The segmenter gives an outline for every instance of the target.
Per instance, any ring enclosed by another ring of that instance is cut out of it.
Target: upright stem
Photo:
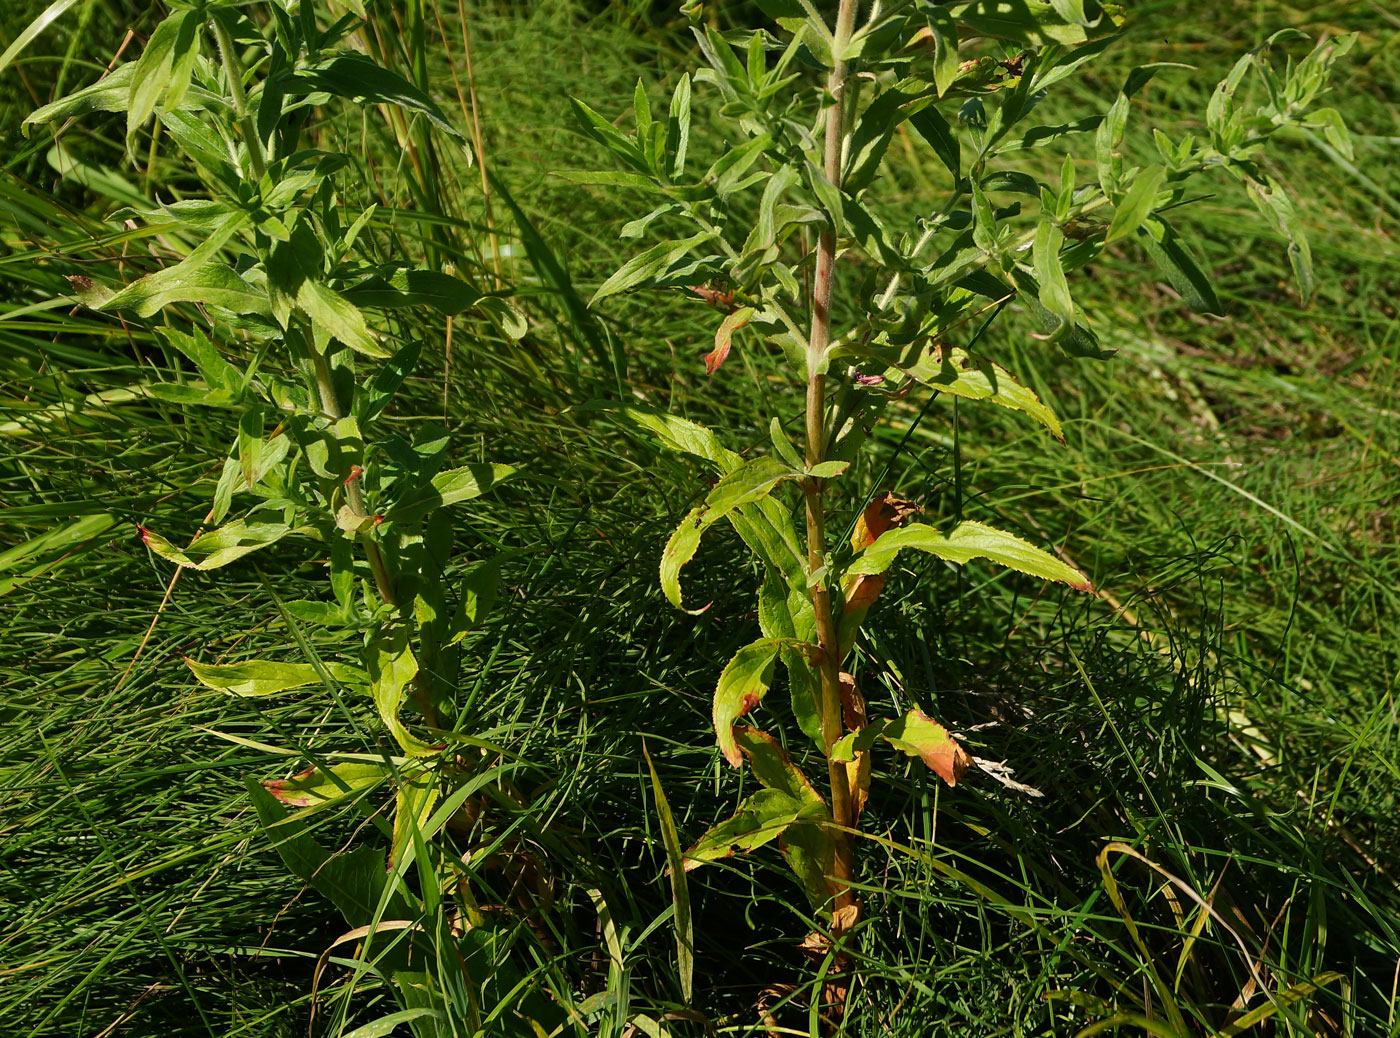
[[[256,125],[248,108],[243,83],[243,70],[231,35],[219,17],[215,16],[210,19],[222,58],[232,97],[234,109],[256,179],[261,181],[266,172],[265,158]]]
[[[813,581],[811,591],[821,655],[821,729],[828,762],[833,820],[838,828],[832,833],[835,847],[836,910],[857,904],[851,885],[854,875],[852,847],[848,831],[855,823],[846,765],[831,758],[833,746],[843,735],[840,671],[839,640],[828,589],[823,578]],[[806,409],[806,461],[809,468],[824,461],[826,451],[824,358],[831,336],[830,304],[833,290],[836,229],[829,225],[820,235],[816,255],[812,301],[812,325],[809,337]],[[843,54],[852,34],[857,0],[841,0],[833,40],[833,63],[826,87],[833,100],[825,115],[824,173],[832,185],[840,186],[843,134],[843,98],[846,82],[846,68]],[[812,478],[805,483],[809,574],[817,574],[825,564],[825,521],[823,480]],[[838,927],[843,929],[854,922],[849,912],[838,915]]]
[[[379,544],[369,536],[358,536],[357,540],[363,548],[381,599],[391,607],[398,607],[398,597]],[[333,421],[339,421],[343,416],[335,391],[330,367],[325,356],[316,349],[314,345],[309,345],[318,393],[323,411]],[[428,725],[440,728],[440,721],[431,700],[430,689],[424,673],[420,670],[414,679],[413,691],[415,702]],[[345,483],[347,502],[355,513],[362,516],[367,515],[361,489],[356,480]]]

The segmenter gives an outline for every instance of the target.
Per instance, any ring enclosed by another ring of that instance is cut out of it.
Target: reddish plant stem
[[[821,692],[820,703],[822,738],[828,761],[832,815],[837,827],[831,834],[836,849],[834,862],[836,929],[843,931],[855,922],[855,912],[842,911],[859,905],[851,885],[854,875],[853,854],[849,831],[855,824],[846,765],[832,758],[832,748],[843,735],[839,642],[830,594],[824,577],[813,581],[810,592],[821,653]],[[837,240],[835,226],[829,226],[821,232],[817,247],[812,296],[812,320],[807,359],[806,436],[806,462],[809,468],[826,460],[825,355],[831,336],[831,308]],[[824,173],[832,184],[840,187],[843,134],[843,100],[846,81],[846,66],[843,54],[852,33],[857,0],[841,0],[833,40],[833,63],[826,86],[832,101],[825,114]],[[825,564],[825,518],[823,481],[812,477],[806,481],[806,517],[809,576],[817,574]]]

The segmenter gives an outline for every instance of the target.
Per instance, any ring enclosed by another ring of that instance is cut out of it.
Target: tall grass
[[[1396,623],[1397,293],[1394,25],[1380,9],[1334,2],[1307,11],[1308,28],[1364,33],[1338,103],[1359,136],[1354,173],[1300,138],[1273,167],[1303,199],[1324,288],[1308,309],[1291,294],[1280,241],[1239,231],[1248,202],[1225,191],[1192,211],[1207,263],[1236,318],[1226,325],[1191,315],[1126,246],[1094,272],[1104,291],[1087,301],[1115,361],[1065,372],[1019,325],[998,345],[1067,421],[1071,452],[1044,453],[1012,418],[944,406],[903,415],[885,447],[917,459],[917,476],[893,490],[975,518],[990,500],[1039,543],[1074,543],[1104,596],[1090,605],[1032,594],[1021,581],[928,569],[935,591],[888,602],[860,660],[869,688],[934,703],[980,758],[1008,761],[1041,798],[982,783],[942,792],[919,771],[892,768],[860,852],[863,895],[871,904],[847,1029],[857,1034],[1073,1034],[1092,1020],[1162,1012],[1150,970],[1159,972],[1199,1034],[1307,980],[1321,985],[1255,1033],[1381,1035],[1400,1030],[1394,967],[1400,952]],[[467,7],[485,158],[503,190],[486,208],[479,172],[439,147],[420,147],[416,168],[388,123],[328,121],[316,130],[358,156],[382,250],[439,257],[493,279],[492,231],[533,327],[515,346],[471,326],[442,323],[412,328],[444,359],[393,417],[403,428],[444,420],[464,450],[524,465],[529,481],[472,511],[463,538],[512,550],[506,608],[469,646],[477,666],[460,695],[479,731],[519,758],[517,834],[541,864],[553,901],[530,914],[501,873],[500,903],[517,936],[503,955],[576,1016],[576,1033],[617,1033],[640,1011],[677,1034],[701,1033],[693,1009],[726,1034],[762,1033],[760,1005],[781,1025],[806,1034],[805,992],[818,974],[783,937],[805,909],[800,891],[758,855],[694,877],[697,999],[682,1007],[657,814],[639,745],[644,737],[685,840],[729,812],[741,791],[709,749],[707,679],[744,639],[746,602],[730,577],[741,556],[718,538],[692,578],[712,609],[696,620],[673,618],[651,586],[663,536],[704,491],[688,469],[570,406],[625,392],[726,429],[735,444],[766,438],[753,417],[777,370],[753,350],[731,358],[722,395],[702,385],[708,311],[690,299],[626,301],[603,316],[583,313],[567,284],[585,291],[616,267],[616,200],[548,175],[596,164],[590,148],[564,128],[567,95],[620,96],[678,66],[690,43],[649,6],[548,2]],[[60,137],[87,172],[54,169],[51,139],[21,140],[13,128],[34,102],[99,74],[147,6],[81,1],[0,77],[8,158],[0,178],[0,552],[91,515],[77,540],[0,558],[3,819],[0,823],[0,1020],[22,1035],[304,1035],[317,979],[317,1028],[382,1015],[382,989],[339,1003],[350,970],[315,963],[343,930],[331,908],[288,878],[258,833],[241,788],[244,776],[280,777],[309,752],[363,747],[361,720],[311,696],[269,708],[194,688],[178,657],[289,645],[273,596],[298,599],[319,575],[292,554],[216,575],[184,574],[128,674],[170,578],[134,536],[134,521],[192,533],[204,514],[230,430],[127,391],[175,364],[143,330],[72,308],[65,274],[121,278],[160,261],[162,245],[104,221],[125,193],[178,189],[181,159],[160,149],[145,177],[126,166],[119,125],[87,119]],[[1187,60],[1202,77],[1159,75],[1145,99],[1162,120],[1197,112],[1230,58],[1291,18],[1279,4],[1224,4],[1181,31],[1178,6],[1148,4],[1118,60]],[[427,10],[422,46],[388,28],[412,23],[403,3],[379,12],[383,52],[453,101],[466,74],[457,9]],[[1139,860],[1110,853],[1120,906],[1096,861],[1110,840],[1124,842],[1202,897],[1214,916]],[[914,154],[903,187],[915,207],[937,178]],[[0,17],[5,43],[45,5],[33,3]],[[621,961],[613,966],[597,900],[607,904]],[[340,818],[325,832],[352,840],[357,819]]]

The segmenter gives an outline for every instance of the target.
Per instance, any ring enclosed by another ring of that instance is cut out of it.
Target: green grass
[[[1150,60],[1191,62],[1203,77],[1164,70],[1143,97],[1151,119],[1190,126],[1234,54],[1287,23],[1363,31],[1332,99],[1358,134],[1354,173],[1299,138],[1270,159],[1306,214],[1323,289],[1307,308],[1294,295],[1282,246],[1227,186],[1184,217],[1231,312],[1228,322],[1193,316],[1126,245],[1096,265],[1083,298],[1115,360],[1068,363],[1031,338],[1025,314],[996,326],[987,348],[1067,418],[1068,450],[998,409],[959,408],[898,411],[881,442],[914,462],[899,490],[940,514],[987,518],[1068,551],[1104,593],[1084,601],[979,567],[894,577],[857,662],[867,697],[936,709],[982,759],[1007,762],[1040,799],[975,780],[946,791],[926,773],[891,762],[868,810],[860,870],[867,904],[849,1034],[1069,1035],[1111,1012],[1161,1014],[1149,967],[1215,1026],[1257,973],[1275,992],[1330,970],[1342,975],[1257,1034],[1399,1035],[1400,871],[1396,517],[1400,269],[1396,25],[1377,8],[1339,2],[1299,11],[1262,1],[1193,12],[1151,4],[1110,68],[1052,104],[1093,111],[1131,65]],[[161,601],[171,571],[144,551],[132,523],[191,535],[205,513],[233,420],[90,396],[176,375],[150,333],[56,303],[75,271],[112,279],[153,258],[103,219],[118,203],[53,172],[40,139],[24,144],[13,129],[34,98],[94,77],[146,5],[82,3],[0,78],[0,109],[12,156],[0,181],[0,422],[23,426],[0,435],[0,551],[84,515],[112,515],[110,529],[0,574],[36,573],[3,594],[0,868],[0,1020],[20,1035],[305,1035],[317,958],[345,929],[332,907],[288,876],[258,831],[241,782],[289,774],[305,752],[364,749],[369,716],[309,694],[274,704],[228,699],[194,685],[180,661],[296,651],[274,601],[319,594],[321,569],[298,548],[210,575],[182,575],[140,661],[122,678]],[[715,380],[700,365],[716,315],[682,296],[616,299],[584,324],[537,262],[498,194],[491,212],[533,332],[517,345],[470,321],[455,326],[450,364],[427,365],[393,418],[403,432],[445,420],[459,456],[523,464],[528,476],[459,516],[462,560],[509,548],[506,609],[472,641],[461,692],[471,732],[499,740],[524,764],[512,780],[525,809],[497,800],[486,839],[508,830],[553,885],[547,911],[503,911],[511,962],[591,1018],[576,1033],[623,1033],[600,1008],[609,962],[591,890],[599,890],[620,930],[631,1008],[658,1018],[680,1005],[662,847],[640,743],[645,736],[684,841],[733,809],[742,785],[714,753],[707,706],[715,673],[752,633],[750,575],[733,540],[716,535],[690,569],[699,619],[670,611],[655,586],[655,563],[667,532],[705,488],[698,473],[576,404],[625,392],[716,425],[734,445],[764,441],[757,402],[782,389],[777,364],[746,340]],[[641,73],[661,96],[688,59],[687,36],[645,6],[472,4],[472,40],[489,162],[584,296],[622,262],[626,194],[551,179],[550,170],[608,165],[568,128],[568,94],[617,111]],[[697,1007],[725,1034],[762,1033],[756,1003],[776,1004],[817,977],[794,943],[810,926],[800,891],[762,852],[690,874],[696,917]],[[481,278],[491,265],[478,174],[438,152],[436,209],[424,206],[385,126],[354,119],[319,128],[350,147],[385,206],[373,232],[384,253],[436,250]],[[72,151],[144,191],[178,181],[179,160],[162,152],[147,180],[124,164],[120,123],[93,118],[63,136]],[[1249,952],[1217,921],[1182,953],[1199,908],[1137,860],[1111,857],[1124,905],[1116,910],[1095,859],[1109,841],[1123,841],[1208,900]],[[388,1012],[383,990],[341,1003],[349,970],[333,964],[320,979],[316,1030]],[[939,182],[935,164],[919,156],[888,190],[891,207],[918,207]],[[434,47],[427,70],[436,95],[455,98],[446,54]],[[801,989],[774,1011],[783,1026],[807,1032]],[[443,358],[444,326],[407,327]],[[0,20],[6,43],[43,5]],[[352,839],[359,818],[336,818],[325,838]],[[505,904],[514,903],[503,873],[485,873]],[[284,761],[234,738],[286,749]]]

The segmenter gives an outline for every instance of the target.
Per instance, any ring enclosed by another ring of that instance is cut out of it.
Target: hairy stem
[[[838,828],[832,833],[835,849],[836,908],[841,929],[853,923],[852,913],[840,911],[857,904],[851,884],[854,876],[852,846],[848,831],[855,824],[846,765],[831,758],[832,747],[843,735],[839,643],[830,595],[824,576],[813,580],[810,592],[821,651],[821,723],[823,742],[827,754],[833,819]],[[818,240],[812,294],[812,321],[807,354],[808,378],[806,402],[806,463],[810,467],[825,461],[826,445],[825,398],[825,353],[831,337],[830,307],[834,277],[837,229],[828,225]],[[846,68],[843,53],[852,33],[857,0],[841,0],[833,39],[833,63],[826,86],[833,100],[825,112],[824,172],[831,184],[840,186]],[[825,517],[823,480],[809,478],[806,482],[806,517],[809,576],[816,576],[825,564]]]
[[[216,16],[210,19],[222,59],[228,81],[234,109],[248,152],[255,177],[261,182],[266,172],[265,158],[256,125],[248,108],[243,82],[243,69],[231,35],[221,19]]]

